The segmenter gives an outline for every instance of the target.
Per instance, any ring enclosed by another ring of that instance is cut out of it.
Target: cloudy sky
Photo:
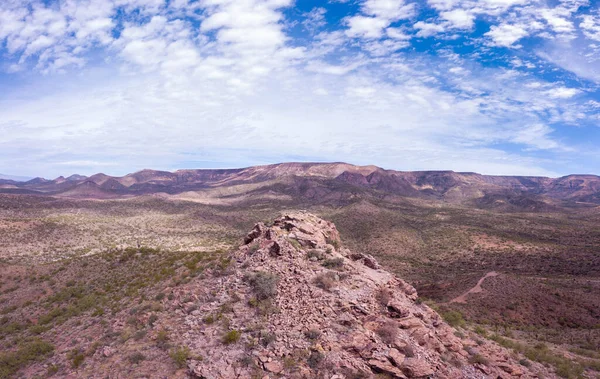
[[[321,0],[1,0],[0,5],[0,172],[6,174],[52,177],[74,173],[91,174],[97,172],[119,175],[145,168],[162,169],[236,167],[290,161],[343,161],[402,170],[446,169],[494,174],[559,176],[570,173],[600,173],[600,4],[595,0]]]

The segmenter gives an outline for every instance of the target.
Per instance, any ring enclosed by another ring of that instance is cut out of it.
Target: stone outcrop
[[[394,378],[532,378],[536,376],[515,361],[507,351],[496,345],[477,346],[477,354],[481,356],[474,365],[469,345],[477,345],[470,338],[458,338],[456,331],[443,321],[439,315],[426,305],[418,302],[416,290],[409,284],[382,269],[373,257],[344,249],[335,225],[308,213],[298,212],[287,214],[275,220],[271,226],[260,223],[247,235],[242,246],[232,254],[230,262],[179,289],[178,298],[193,298],[201,306],[187,313],[188,304],[181,302],[178,309],[173,310],[182,320],[174,334],[182,336],[179,343],[190,347],[192,359],[188,360],[188,375],[200,378],[346,378],[371,377],[379,373]]]

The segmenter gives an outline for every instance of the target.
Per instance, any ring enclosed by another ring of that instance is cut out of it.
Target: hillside
[[[31,271],[29,284],[13,289],[13,298],[3,310],[2,338],[6,347],[0,356],[0,377],[17,376],[122,377],[133,375],[147,377],[247,378],[251,377],[330,378],[367,378],[379,373],[391,378],[520,378],[553,377],[553,373],[540,364],[528,362],[491,341],[481,341],[477,335],[466,330],[458,331],[448,325],[439,314],[420,301],[413,287],[381,268],[373,257],[345,249],[334,225],[308,213],[296,212],[275,219],[271,227],[259,222],[245,238],[242,246],[228,255],[222,252],[184,254],[142,249],[117,250]],[[81,269],[91,274],[79,277]],[[9,277],[20,274],[14,270]]]

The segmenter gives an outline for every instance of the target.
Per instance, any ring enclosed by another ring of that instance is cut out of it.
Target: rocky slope
[[[451,328],[439,314],[420,301],[413,287],[380,267],[374,257],[344,248],[334,224],[305,212],[289,212],[266,225],[259,222],[244,239],[243,244],[235,251],[189,252],[163,251],[147,248],[110,249],[106,252],[39,266],[11,265],[1,262],[3,303],[0,320],[0,378],[20,377],[113,378],[335,378],[552,378],[557,376],[551,370],[462,327]]]
[[[233,262],[222,276],[200,280],[176,291],[177,300],[172,305],[172,312],[180,321],[160,320],[156,323],[179,337],[179,343],[189,347],[196,358],[188,360],[189,373],[200,378],[294,377],[357,378],[383,374],[393,378],[533,378],[537,375],[519,364],[511,353],[492,343],[479,344],[467,337],[462,338],[434,310],[419,302],[415,289],[404,281],[381,269],[373,257],[350,251],[340,246],[339,235],[334,225],[307,213],[291,213],[276,219],[270,228],[259,222],[244,240],[245,244],[232,255]],[[199,303],[199,308],[189,311],[190,307]]]

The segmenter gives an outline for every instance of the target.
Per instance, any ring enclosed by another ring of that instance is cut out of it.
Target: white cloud
[[[572,97],[580,93],[581,91],[574,88],[560,87],[556,87],[546,92],[551,98],[560,99],[567,99]]]
[[[378,38],[383,35],[383,31],[390,23],[388,20],[375,17],[365,16],[355,16],[347,19],[346,22],[349,27],[346,31],[346,35],[353,38],[357,37],[368,38]]]
[[[412,26],[418,30],[417,35],[419,37],[429,37],[434,35],[445,31],[444,26],[438,24],[432,23],[422,22],[424,21],[418,21]]]
[[[461,9],[454,9],[454,10],[442,12],[440,14],[441,18],[447,21],[450,27],[460,29],[469,29],[473,28],[475,16],[471,13],[465,10]]]
[[[509,47],[514,47],[513,45],[522,38],[528,36],[529,32],[525,28],[520,25],[502,24],[498,26],[494,25],[485,35],[491,39],[490,43],[492,46]]]
[[[545,162],[530,151],[549,150],[558,155],[569,149],[553,137],[558,124],[590,120],[592,105],[583,105],[587,92],[568,81],[547,82],[530,70],[489,68],[477,63],[477,54],[491,50],[490,46],[515,47],[523,37],[546,35],[549,47],[537,55],[579,75],[593,76],[595,59],[590,47],[580,47],[584,37],[573,40],[573,6],[553,11],[545,3],[510,0],[429,0],[435,14],[419,20],[416,16],[425,4],[388,0],[360,1],[360,13],[346,16],[339,25],[324,25],[325,9],[317,8],[293,21],[287,18],[292,0],[210,0],[194,1],[128,0],[86,1],[65,0],[60,7],[26,7],[18,1],[0,5],[0,38],[13,55],[6,69],[21,70],[33,62],[57,89],[39,93],[15,94],[12,88],[0,97],[0,149],[9,164],[31,165],[35,159],[64,167],[65,162],[99,171],[107,156],[118,162],[129,162],[131,151],[139,151],[131,165],[156,168],[158,162],[172,168],[191,157],[243,156],[245,164],[254,163],[268,150],[274,157],[301,156],[330,160],[348,160],[406,169],[451,169],[498,173],[546,173]],[[476,52],[466,60],[439,41],[426,55],[409,48],[414,37],[430,37],[441,33],[465,36]],[[77,74],[58,78],[50,72],[85,66],[90,50],[97,48],[105,52],[105,66],[115,69],[92,81],[88,69],[72,70]],[[537,68],[528,52],[522,49],[517,60],[508,51],[502,62],[512,62],[513,67]],[[493,24],[485,38],[468,39],[478,16]],[[581,18],[580,30],[590,40],[597,34],[597,18]],[[504,143],[524,144],[524,151],[511,153],[492,146]],[[307,39],[294,39],[299,29]],[[538,69],[549,69],[542,61]]]
[[[582,22],[580,23],[580,27],[587,38],[597,41],[600,41],[600,17],[591,15],[583,15],[582,18]]]
[[[363,5],[362,9],[367,14],[375,16],[379,18],[394,21],[402,19],[407,19],[413,17],[415,14],[415,3],[407,4],[402,0],[366,0]]]

